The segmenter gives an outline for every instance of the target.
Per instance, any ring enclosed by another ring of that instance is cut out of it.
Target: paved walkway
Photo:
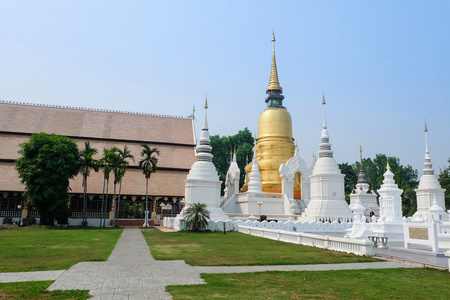
[[[432,253],[430,249],[420,248],[417,246],[415,250],[413,249],[405,249],[403,242],[395,242],[388,242],[389,249],[374,248],[374,256],[378,256],[400,262],[412,264],[418,266],[432,266],[430,267],[448,268],[448,258],[442,255],[438,256],[434,253]]]
[[[68,270],[33,272],[11,273],[0,273],[0,282],[34,281],[51,280],[56,280],[48,289],[53,290],[69,290],[74,289],[89,290],[94,299],[171,299],[171,295],[164,290],[167,285],[201,284],[205,283],[200,277],[200,273],[231,273],[256,272],[272,270],[281,271],[309,271],[332,270],[367,269],[392,268],[406,268],[411,266],[404,264],[392,262],[384,262],[337,264],[262,266],[213,266],[209,267],[189,266],[183,260],[173,261],[160,261],[154,260],[140,230],[136,228],[126,228],[107,261],[103,262],[86,262],[78,263]]]

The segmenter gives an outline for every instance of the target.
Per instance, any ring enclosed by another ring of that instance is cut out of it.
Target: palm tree
[[[129,164],[128,160],[126,159],[131,158],[134,162],[134,157],[129,150],[127,146],[125,146],[123,151],[119,149],[118,152],[118,157],[119,155],[118,162],[119,168],[118,170],[120,174],[119,175],[118,180],[119,186],[118,201],[115,219],[115,226],[119,225],[118,224],[118,220],[120,205],[121,191],[122,181],[126,171]]]
[[[92,157],[98,153],[97,149],[91,147],[89,142],[85,142],[85,148],[80,151],[80,169],[79,173],[82,174],[83,178],[82,186],[84,187],[83,210],[83,216],[82,227],[87,227],[87,179],[90,173],[91,168],[96,172],[98,172],[98,165],[97,160]]]
[[[105,227],[105,219],[104,214],[106,214],[106,211],[108,207],[107,203],[109,183],[109,176],[112,170],[113,170],[111,165],[115,155],[118,150],[115,146],[110,149],[104,148],[103,151],[104,154],[100,161],[100,164],[104,167],[103,171],[104,175],[103,187],[103,191],[102,208],[101,207],[102,215],[103,227]],[[105,191],[105,184],[106,186],[106,194]]]
[[[186,224],[188,229],[191,228],[195,231],[198,232],[198,231],[206,229],[208,222],[210,218],[210,213],[207,208],[206,204],[202,203],[195,203],[188,207],[185,214]]]
[[[149,227],[148,222],[148,183],[151,173],[157,172],[157,167],[158,159],[156,156],[152,156],[156,153],[157,155],[161,154],[157,148],[150,148],[147,144],[143,143],[140,145],[144,148],[141,151],[141,155],[142,159],[139,162],[139,168],[141,168],[144,175],[146,179],[146,199],[145,218],[145,222],[143,227]]]

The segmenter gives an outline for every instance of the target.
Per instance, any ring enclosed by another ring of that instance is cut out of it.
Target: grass
[[[44,290],[54,281],[41,281],[37,282],[29,282],[7,283],[0,283],[0,299],[9,299],[13,300],[30,299],[54,299],[58,300],[67,299],[80,300],[89,298],[89,292],[87,291],[76,290],[64,291],[48,291]]]
[[[143,234],[146,239],[154,258],[160,260],[185,260],[189,265],[203,266],[226,265],[273,265],[306,264],[347,263],[380,261],[369,257],[359,256],[312,247],[292,244],[261,238],[235,232],[225,234],[218,232],[203,232],[199,233],[189,232],[178,232],[168,233],[157,230],[143,229]]]
[[[341,271],[322,271],[308,272],[304,271],[247,273],[231,274],[203,274],[202,276],[208,283],[204,285],[167,286],[167,290],[175,300],[180,299],[290,299],[403,299],[448,299],[448,287],[450,283],[450,276],[447,271],[423,268],[419,269],[412,269],[349,270]]]
[[[75,228],[50,228],[34,226],[30,227],[0,230],[0,272],[42,271],[49,270],[68,269],[77,262],[88,261],[102,261],[106,260],[112,251],[123,229],[97,229],[91,228],[87,229]]]

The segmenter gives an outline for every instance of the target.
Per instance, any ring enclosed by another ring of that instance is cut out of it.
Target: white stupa
[[[212,162],[213,156],[211,153],[211,148],[207,120],[207,100],[205,100],[205,115],[202,129],[197,147],[196,160],[194,164],[193,164],[185,182],[185,193],[186,209],[194,203],[202,203],[206,204],[209,211],[211,220],[226,220],[227,218],[220,206],[220,194],[221,182],[215,167]]]
[[[352,208],[354,216],[353,217],[353,224],[352,228],[348,229],[345,237],[354,239],[358,238],[359,239],[364,238],[362,239],[367,239],[367,237],[373,234],[372,227],[372,223],[367,223],[365,213],[366,208],[362,204],[359,197],[356,197],[355,202]]]
[[[434,169],[432,169],[431,156],[430,158],[427,136],[428,129],[425,123],[425,133],[426,143],[425,160],[423,172],[418,188],[419,189],[415,189],[417,197],[417,211],[424,217],[430,220],[430,212],[429,210],[433,203],[434,198],[436,198],[437,204],[441,208],[445,209],[445,194],[444,196],[445,189],[442,189],[435,174],[434,173]],[[443,218],[445,221],[448,220],[448,213],[443,212]]]
[[[373,232],[378,235],[401,240],[403,239],[402,203],[401,195],[404,190],[399,189],[394,180],[394,175],[390,170],[389,162],[387,164],[387,169],[384,175],[383,183],[378,191],[380,204],[380,217],[372,227]]]
[[[352,212],[345,200],[344,181],[344,175],[341,173],[337,163],[333,157],[333,153],[329,139],[325,115],[325,99],[323,96],[323,125],[319,155],[319,158],[314,167],[313,173],[310,177],[310,183],[311,199],[304,213],[303,219],[310,221],[327,221],[331,222],[336,221],[350,221],[352,218]]]
[[[259,168],[257,159],[256,146],[254,148],[253,162],[251,171],[249,175],[248,190],[247,192],[253,194],[259,194],[263,193],[262,188],[263,185],[261,179],[261,174]]]
[[[239,188],[240,170],[238,165],[236,161],[236,153],[232,153],[231,156],[231,161],[230,166],[227,172],[226,177],[224,193],[224,198],[227,198],[239,193]]]
[[[350,208],[354,211],[354,207],[358,199],[360,203],[365,209],[364,214],[365,218],[371,217],[371,211],[377,217],[379,217],[379,213],[380,209],[377,203],[377,197],[376,193],[372,190],[370,188],[366,174],[363,166],[362,157],[362,148],[360,145],[360,169],[358,178],[356,186],[352,193],[350,195]]]

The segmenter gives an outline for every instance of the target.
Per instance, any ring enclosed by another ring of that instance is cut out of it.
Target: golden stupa
[[[292,122],[290,114],[283,105],[283,101],[282,88],[279,83],[275,55],[275,37],[273,32],[272,39],[273,49],[271,71],[269,85],[266,90],[267,96],[265,100],[267,107],[260,115],[258,123],[258,135],[256,139],[256,148],[258,163],[261,175],[261,180],[263,184],[263,191],[269,193],[282,193],[281,180],[279,172],[279,168],[282,163],[286,163],[289,159],[293,157],[295,152],[294,139],[292,136]],[[294,199],[301,199],[300,173],[297,173],[294,180]],[[245,167],[245,171],[248,179],[252,166],[252,162]],[[248,180],[242,188],[243,193],[248,190]]]

